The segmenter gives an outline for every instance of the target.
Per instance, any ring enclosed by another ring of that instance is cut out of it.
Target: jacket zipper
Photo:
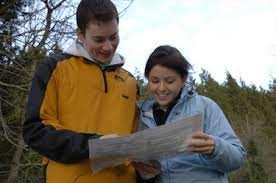
[[[84,59],[88,62],[86,63],[92,63],[99,67],[100,71],[101,70],[104,82],[104,92],[107,93],[108,91],[108,86],[106,74],[107,70],[112,69],[110,70],[114,70],[118,67],[122,66],[124,64],[118,64],[107,67],[105,67],[97,63],[93,62],[90,61],[90,60]]]
[[[100,67],[100,68],[102,72],[104,83],[104,92],[107,93],[108,91],[108,85],[106,77],[106,69],[102,67]]]
[[[102,69],[104,70],[101,69],[102,73],[103,73],[104,87],[104,92],[107,93],[108,91],[108,86],[106,76],[106,70]]]
[[[118,66],[119,68],[120,64],[116,65],[114,65],[112,66],[106,67],[99,65],[100,69],[102,72],[103,77],[104,81],[104,92],[107,93],[108,91],[108,84],[106,74],[106,72],[108,72],[112,70],[115,70]]]

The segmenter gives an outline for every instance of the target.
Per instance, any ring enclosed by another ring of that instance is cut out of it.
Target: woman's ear
[[[150,89],[149,90],[150,85],[149,87],[149,81],[146,85],[147,90],[149,91]]]
[[[152,93],[150,89],[150,86],[149,81],[146,85],[146,89],[147,91],[146,92],[150,95],[152,95]]]
[[[182,87],[184,87],[187,81],[188,76],[184,76],[183,78],[182,76]]]

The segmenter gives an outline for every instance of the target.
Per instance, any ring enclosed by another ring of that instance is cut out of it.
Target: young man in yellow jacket
[[[122,165],[108,168],[96,173],[94,173],[90,170],[88,140],[111,134],[116,134],[120,136],[129,134],[135,129],[136,123],[136,96],[137,98],[136,80],[128,72],[121,68],[124,63],[123,57],[116,53],[116,49],[119,43],[119,32],[118,25],[119,21],[117,9],[110,0],[82,0],[78,7],[76,16],[78,29],[77,34],[78,38],[63,54],[50,56],[40,64],[34,76],[27,106],[26,119],[23,132],[25,141],[31,148],[39,153],[44,157],[47,165],[46,178],[46,183],[86,183],[99,182],[128,183],[135,182],[135,171],[130,165],[126,163]]]

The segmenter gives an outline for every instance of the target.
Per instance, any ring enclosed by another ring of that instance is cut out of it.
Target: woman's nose
[[[163,91],[166,89],[166,86],[164,82],[160,82],[158,86],[158,90]]]

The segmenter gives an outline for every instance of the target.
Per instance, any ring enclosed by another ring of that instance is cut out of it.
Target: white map
[[[89,148],[90,152],[91,168],[94,173],[108,167],[116,166],[128,161],[140,161],[157,160],[166,157],[173,156],[177,155],[181,153],[187,153],[187,148],[185,141],[194,131],[198,131],[202,129],[202,115],[197,115],[179,120],[175,122],[153,128],[143,130],[126,136],[113,138],[99,139],[93,139],[89,140]]]

